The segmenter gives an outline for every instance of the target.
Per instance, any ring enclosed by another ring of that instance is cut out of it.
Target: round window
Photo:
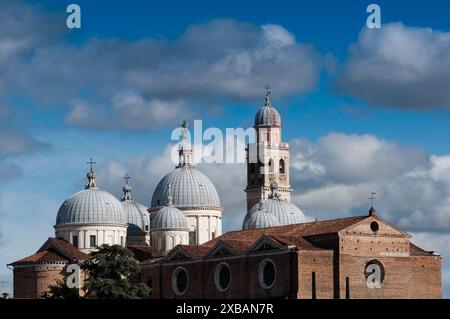
[[[216,288],[220,291],[224,291],[228,289],[230,285],[231,281],[231,271],[229,265],[225,263],[220,263],[216,268],[214,275],[214,279]]]
[[[172,286],[173,290],[177,295],[181,295],[185,293],[188,287],[188,277],[187,272],[184,268],[180,267],[178,267],[172,274]]]
[[[385,277],[385,270],[383,265],[380,261],[376,260],[370,260],[370,261],[366,263],[364,271],[365,277],[366,277],[367,285],[370,288],[379,288],[383,282]]]
[[[260,285],[265,289],[270,289],[274,284],[276,277],[276,267],[273,261],[269,259],[265,259],[260,263],[258,273],[258,277]]]
[[[372,221],[374,222],[371,222],[370,227],[373,232],[377,232],[379,229],[379,225],[376,221]]]

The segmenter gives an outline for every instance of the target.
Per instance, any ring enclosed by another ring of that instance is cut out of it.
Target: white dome
[[[186,216],[180,210],[175,207],[171,206],[164,206],[157,212],[153,218],[151,223],[151,227],[152,231],[155,230],[188,230],[188,222]]]
[[[254,124],[255,128],[257,127],[272,126],[276,126],[281,127],[281,117],[279,113],[271,104],[268,95],[270,93],[269,91],[265,98],[265,103],[263,107],[256,113],[255,118]]]
[[[127,201],[122,201],[123,208],[128,218],[128,234],[138,234],[142,232],[148,232],[150,229],[150,219],[149,214],[147,211],[147,207],[139,203],[129,200],[125,200]]]
[[[151,207],[153,208],[162,207],[168,203],[167,197],[169,185],[171,186],[173,197],[173,206],[180,208],[213,208],[220,209],[220,200],[216,188],[207,176],[193,166],[189,165],[183,165],[177,167],[175,170],[165,176],[158,184],[152,196]]]
[[[124,194],[121,200],[128,222],[128,230],[127,228],[128,235],[137,235],[142,234],[142,232],[150,232],[150,216],[148,212],[148,208],[142,204],[135,202],[132,196],[132,189],[128,182],[129,176],[126,174],[125,178],[127,182],[123,187]]]
[[[63,203],[59,209],[56,220],[56,226],[60,226],[66,224],[127,224],[127,217],[121,203],[111,194],[95,187],[93,188],[89,188],[76,193],[66,200]]]
[[[259,220],[260,225],[273,223],[273,221],[268,219],[267,215],[272,215],[277,221],[279,226],[302,223],[306,221],[306,218],[301,210],[294,204],[285,200],[282,200],[278,198],[268,198],[270,199],[262,200],[253,206],[250,211],[246,215],[243,224],[243,228],[246,229],[263,228],[258,226],[258,224],[253,221],[257,218],[252,216],[256,213],[260,221]],[[266,220],[260,220],[263,216]],[[265,216],[260,214],[265,213]],[[272,227],[271,225],[266,227]],[[253,222],[250,223],[251,219]]]
[[[259,209],[254,212],[254,213],[250,215],[244,223],[243,228],[244,229],[250,229],[263,228],[274,227],[279,226],[279,223],[276,217],[272,214],[268,213],[264,210],[263,209]]]

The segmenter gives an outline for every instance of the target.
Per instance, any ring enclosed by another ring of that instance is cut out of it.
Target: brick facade
[[[163,258],[149,260],[142,263],[143,268],[139,281],[149,283],[153,290],[151,298],[292,298],[304,299],[319,298],[441,298],[441,257],[434,253],[425,251],[410,243],[410,235],[389,224],[371,211],[370,216],[365,216],[261,229],[231,232],[201,246],[178,246]],[[274,285],[266,290],[260,283],[258,273],[262,260],[270,259],[275,264],[276,273]],[[215,285],[215,269],[221,263],[227,263],[231,272],[231,282],[228,289],[222,292]],[[187,272],[188,286],[185,293],[177,294],[173,288],[173,273],[180,266]],[[369,288],[367,266],[374,263],[378,264],[382,274],[379,287]]]

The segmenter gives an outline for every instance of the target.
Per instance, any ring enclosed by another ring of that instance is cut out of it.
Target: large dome
[[[263,107],[256,113],[255,118],[254,126],[257,127],[272,126],[276,126],[281,127],[281,119],[280,115],[276,109],[271,105],[268,95],[271,93],[269,92],[268,92],[265,98],[265,103]]]
[[[165,176],[158,184],[153,194],[151,205],[152,208],[160,207],[166,205],[168,201],[167,197],[170,184],[173,196],[173,206],[180,208],[220,208],[220,200],[216,188],[207,176],[193,166],[189,165],[183,165],[177,167],[175,170]]]
[[[56,226],[60,226],[66,224],[120,224],[127,225],[127,217],[121,203],[111,194],[95,187],[93,188],[89,188],[76,193],[63,202],[58,212],[56,220]]]
[[[279,226],[302,223],[306,221],[306,218],[301,210],[294,204],[285,200],[282,200],[278,198],[268,198],[270,199],[262,200],[253,206],[250,211],[246,215],[243,224],[243,229],[248,229],[261,228],[263,227],[258,227],[258,224],[250,221],[253,221],[257,219],[252,215],[257,214],[257,216],[264,217],[268,220],[263,221],[259,221],[260,225],[273,223],[272,219],[270,220],[267,219],[267,215],[260,215],[263,213],[273,216],[277,221]],[[274,227],[272,226],[265,226],[268,227]]]

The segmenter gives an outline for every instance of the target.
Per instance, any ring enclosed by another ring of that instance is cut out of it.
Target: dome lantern
[[[93,170],[93,164],[97,164],[96,163],[91,157],[90,160],[86,163],[90,165],[90,170],[87,174],[88,183],[85,185],[85,189],[97,188],[96,181],[95,182],[96,174]]]
[[[133,199],[131,192],[132,194],[132,189],[130,185],[129,184],[129,179],[132,177],[130,177],[127,172],[124,177],[125,183],[125,184],[122,189],[123,189],[123,193],[124,193],[121,199],[121,201],[125,201],[127,200],[132,201]]]

